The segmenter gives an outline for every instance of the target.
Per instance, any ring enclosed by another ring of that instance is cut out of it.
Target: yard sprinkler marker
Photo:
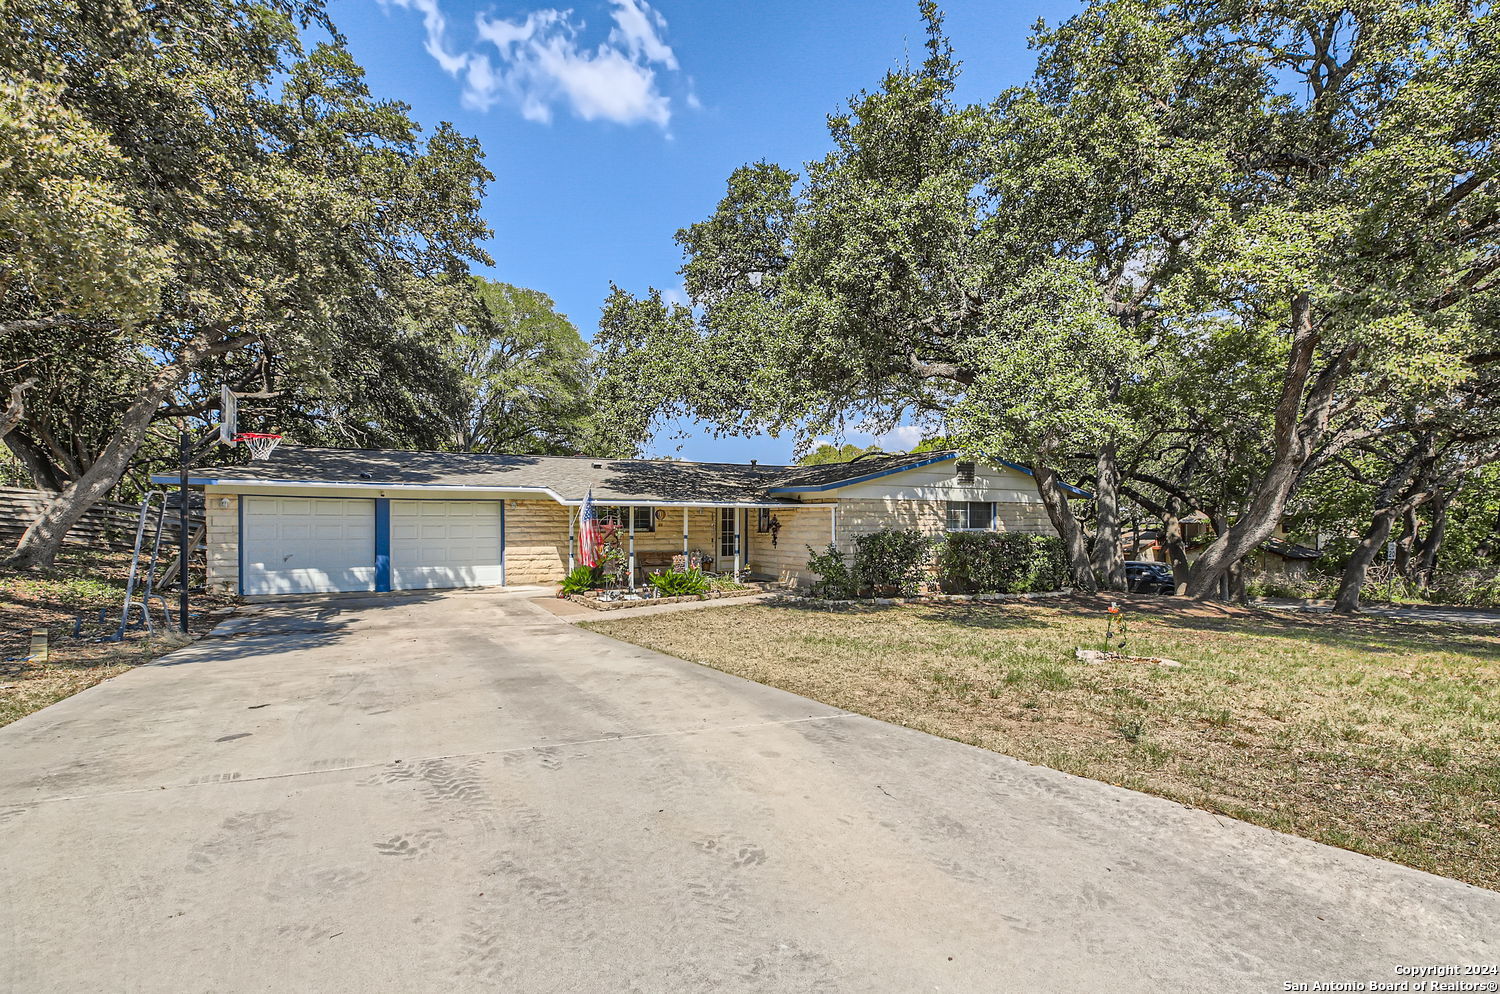
[[[1104,649],[1108,652],[1112,649],[1122,656],[1126,654],[1128,626],[1124,615],[1116,602],[1111,602],[1107,612],[1107,623]]]

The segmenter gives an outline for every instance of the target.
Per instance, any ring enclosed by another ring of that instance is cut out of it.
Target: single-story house
[[[637,557],[702,556],[706,568],[798,581],[809,579],[806,547],[851,549],[855,536],[887,528],[914,528],[934,536],[951,529],[1053,532],[1028,469],[1002,460],[972,462],[951,451],[863,457],[853,462],[805,467],[654,460],[318,448],[284,444],[262,461],[192,470],[189,485],[204,488],[207,525],[208,584],[214,589],[251,596],[302,593],[556,583],[576,561],[579,513],[590,491],[600,518],[618,524],[626,545]],[[161,475],[154,482],[173,485],[176,475]]]

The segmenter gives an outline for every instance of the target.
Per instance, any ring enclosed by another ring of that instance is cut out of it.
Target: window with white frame
[[[720,508],[719,546],[719,556],[721,560],[721,567],[726,568],[736,553],[736,518],[740,513],[739,509],[729,508]]]
[[[600,506],[596,512],[600,525],[611,524],[628,531],[633,514],[636,532],[655,532],[655,518],[654,507],[646,506],[627,507],[621,506]]]
[[[995,513],[995,506],[993,502],[972,501],[948,501],[947,506],[947,531],[958,531],[990,530],[994,527]]]

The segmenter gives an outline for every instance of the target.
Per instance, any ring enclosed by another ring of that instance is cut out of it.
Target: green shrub
[[[1059,590],[1068,585],[1070,576],[1065,548],[1057,536],[1025,533],[995,532],[951,532],[938,546],[936,559],[939,581],[946,591],[958,593],[1017,593]]]
[[[700,595],[708,592],[711,588],[710,582],[699,569],[689,569],[684,571],[670,570],[653,573],[648,576],[649,581],[657,590],[661,596],[681,596]]]
[[[1427,592],[1430,599],[1436,602],[1465,606],[1482,607],[1500,606],[1500,576],[1491,568],[1459,571],[1438,574],[1433,581],[1432,588]]]
[[[567,573],[561,583],[561,594],[580,594],[587,591],[603,587],[605,578],[605,570],[599,566],[592,567],[584,565],[579,565]]]
[[[918,592],[931,549],[931,541],[915,530],[892,530],[888,529],[859,536],[854,542],[854,552],[851,572],[855,587],[861,592],[868,592],[878,595],[897,594],[910,597]]]
[[[820,577],[820,581],[813,585],[813,594],[833,599],[846,599],[855,595],[856,586],[844,554],[831,543],[823,553],[816,553],[811,546],[807,546],[808,555],[808,569]]]

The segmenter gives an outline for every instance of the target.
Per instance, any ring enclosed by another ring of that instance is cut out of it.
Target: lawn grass
[[[100,643],[96,638],[116,628],[129,566],[130,554],[64,547],[53,569],[18,572],[0,569],[0,727],[185,644],[189,640],[179,633],[160,631],[154,638],[135,630],[120,643]],[[195,636],[217,621],[206,611],[225,602],[194,597],[193,610],[199,614],[189,623]],[[28,660],[31,630],[43,628],[49,632],[49,659],[45,662]],[[79,639],[71,638],[76,617],[86,619]],[[161,613],[153,607],[154,619],[161,626]],[[101,607],[106,611],[106,621],[98,621]]]
[[[1099,648],[1105,628],[1104,601],[1080,597],[1050,606],[983,603],[830,609],[801,605],[759,605],[590,622],[593,630],[870,716],[1490,888],[1500,889],[1500,634],[1486,628],[1364,618],[1350,619],[1202,606],[1165,599],[1127,598],[1131,654],[1179,659],[1182,669],[1127,662],[1089,664],[1075,660],[1075,647]]]

